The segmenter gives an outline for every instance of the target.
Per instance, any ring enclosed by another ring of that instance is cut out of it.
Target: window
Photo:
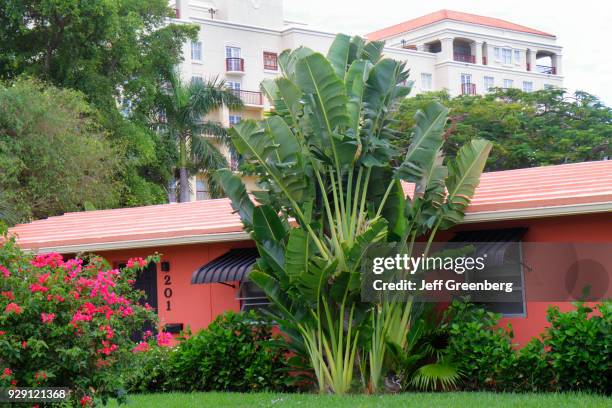
[[[226,46],[226,58],[241,58],[241,49],[238,47],[230,46]]]
[[[511,64],[512,62],[512,49],[508,48],[502,48],[502,63],[505,64]]]
[[[494,47],[494,56],[495,60],[499,60],[500,58],[500,48],[498,47]]]
[[[494,77],[488,76],[484,76],[484,89],[487,91],[492,90],[490,89],[494,88]]]
[[[507,89],[513,88],[513,80],[511,79],[504,79],[503,82],[503,87]]]
[[[192,42],[191,45],[191,59],[197,61],[201,61],[202,59],[202,43],[200,42]]]
[[[522,239],[527,230],[523,228],[473,231],[460,232],[450,241],[459,247],[464,247],[468,244],[473,245],[475,251],[469,256],[476,257],[486,256],[485,268],[481,270],[475,269],[465,273],[465,281],[470,283],[488,281],[492,283],[499,282],[512,282],[512,292],[499,292],[495,294],[484,292],[472,292],[473,301],[481,305],[490,311],[508,316],[524,315],[526,311],[524,293],[524,276],[522,250]]]
[[[426,90],[431,90],[432,88],[432,74],[428,73],[421,73],[421,89]]]
[[[521,51],[519,50],[514,50],[514,63],[516,64],[520,64],[521,60]]]
[[[239,115],[229,115],[229,122],[230,126],[233,126],[237,124],[241,121],[241,116]]]
[[[271,304],[264,291],[251,281],[245,280],[240,283],[240,288],[238,300],[240,301],[240,311],[246,311],[260,309],[264,309]]]
[[[523,91],[526,92],[532,92],[533,90],[533,83],[529,81],[523,81]]]
[[[203,77],[201,76],[195,75],[191,77],[192,84],[193,83],[203,83]]]
[[[241,87],[241,82],[237,81],[226,81],[226,83],[225,83],[227,88],[236,91],[240,91]]]
[[[277,53],[269,52],[263,52],[264,69],[266,70],[270,70],[277,71],[278,69],[278,58]]]
[[[209,198],[208,189],[208,185],[206,181],[198,178],[196,181],[196,200],[204,200]]]

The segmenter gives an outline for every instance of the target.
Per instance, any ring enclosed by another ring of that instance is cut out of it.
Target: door
[[[470,74],[466,74],[462,73],[461,76],[461,93],[465,95],[470,95],[475,93],[474,90],[474,85],[472,85],[472,75]]]
[[[157,285],[157,263],[152,262],[138,274],[135,280],[134,287],[135,289],[144,291],[145,296],[138,301],[143,305],[147,302],[157,314],[158,310]],[[146,321],[141,331],[139,332],[135,332],[132,337],[134,341],[138,341],[142,340],[142,332],[149,330],[154,333],[156,332],[156,328],[151,321]]]

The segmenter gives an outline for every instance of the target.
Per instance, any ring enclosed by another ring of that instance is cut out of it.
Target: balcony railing
[[[487,58],[488,57],[484,56],[482,58],[482,63],[483,65],[487,65],[488,63]]]
[[[245,105],[254,105],[263,106],[263,98],[261,92],[241,90],[231,90],[236,96],[240,98]]]
[[[551,66],[537,65],[536,64],[536,68],[537,72],[545,74],[549,74],[556,75],[556,67]]]
[[[226,58],[226,71],[231,72],[244,72],[244,59],[242,58]]]
[[[531,65],[528,61],[526,64],[526,69],[527,71],[531,71]]]
[[[475,56],[473,55],[457,53],[455,53],[454,56],[454,60],[460,62],[470,63],[474,64],[475,62]]]
[[[462,84],[461,85],[461,94],[464,95],[476,95],[476,84],[468,83],[464,83]]]

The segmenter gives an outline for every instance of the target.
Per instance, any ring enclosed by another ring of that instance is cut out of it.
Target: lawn
[[[460,407],[464,408],[489,407],[606,407],[612,406],[612,398],[583,394],[512,394],[470,393],[455,392],[451,393],[407,393],[395,395],[373,396],[320,396],[311,394],[231,393],[178,393],[129,395],[127,407],[140,408],[158,407],[171,408],[208,407],[234,407],[238,408],[281,407],[331,408],[340,407],[358,408],[365,407]],[[118,405],[111,404],[111,408]]]

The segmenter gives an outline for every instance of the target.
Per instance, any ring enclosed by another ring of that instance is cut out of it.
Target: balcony
[[[226,71],[229,73],[244,73],[244,59],[242,58],[226,58]]]
[[[539,73],[547,74],[556,75],[556,67],[550,66],[540,65],[536,65],[536,71]]]
[[[462,84],[461,85],[461,94],[464,95],[476,95],[476,84],[468,83],[464,83]]]
[[[454,60],[460,62],[475,64],[475,56],[473,55],[458,53],[454,53]]]
[[[236,96],[240,98],[245,105],[263,106],[263,97],[261,92],[241,90],[231,90]]]

